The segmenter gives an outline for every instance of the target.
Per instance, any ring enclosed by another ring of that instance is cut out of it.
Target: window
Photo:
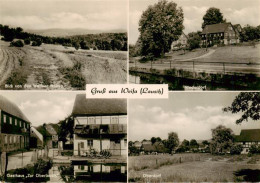
[[[13,139],[13,143],[16,143],[16,137],[14,135]]]
[[[9,120],[9,124],[12,124],[12,117],[10,115]]]
[[[118,116],[114,116],[112,117],[111,118],[111,124],[118,124]]]
[[[3,115],[3,120],[5,124],[6,122],[6,115]]]
[[[9,139],[10,144],[12,144],[13,138],[14,137],[10,136]]]
[[[4,142],[5,144],[9,143],[7,142],[8,140],[7,139],[7,135],[5,135]]]
[[[88,124],[95,124],[95,117],[89,117],[88,120]]]
[[[17,119],[15,119],[15,126],[17,126]]]
[[[93,147],[93,140],[87,140],[87,145],[91,147]]]
[[[124,139],[124,145],[126,148],[127,144],[127,139]]]

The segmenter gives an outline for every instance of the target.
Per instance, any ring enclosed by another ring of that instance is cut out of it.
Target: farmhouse
[[[133,144],[133,146],[137,148],[137,149],[141,149],[142,145],[142,143],[138,141],[135,141]]]
[[[95,151],[99,152],[103,150],[109,150],[112,155],[122,156],[123,155],[127,155],[127,137],[126,139],[127,131],[126,125],[127,123],[127,101],[124,99],[86,99],[86,95],[80,94],[76,96],[72,113],[74,120],[74,155],[84,156],[94,149]]]
[[[23,113],[18,107],[18,106],[13,103],[2,96],[0,94],[0,152],[4,151],[9,152],[14,151],[20,149],[29,148],[30,127],[30,123],[31,124],[27,118]]]
[[[211,46],[213,45],[222,44],[226,45],[238,43],[240,42],[239,39],[240,37],[238,29],[239,29],[239,26],[237,24],[236,29],[230,22],[228,23],[222,23],[218,24],[206,25],[202,32],[201,36],[202,40],[201,44],[205,46],[206,44]]]
[[[159,153],[163,153],[167,151],[163,143],[161,142],[156,142],[153,144],[146,143],[142,144],[142,145],[141,149],[146,153],[154,153],[152,152]]]
[[[260,145],[260,129],[243,129],[245,130],[241,130],[240,135],[236,136],[235,135],[235,139],[236,143],[243,145],[243,151],[240,153],[244,154],[247,154],[249,151],[249,147],[250,149],[251,145],[255,144],[256,145]]]
[[[172,42],[171,46],[171,50],[173,50],[179,47],[187,47],[188,43],[188,37],[183,31],[182,33],[177,41]]]

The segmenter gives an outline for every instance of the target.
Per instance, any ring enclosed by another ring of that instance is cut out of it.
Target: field
[[[129,181],[133,182],[142,181],[156,182],[160,181],[165,182],[222,182],[247,181],[260,181],[260,156],[247,157],[246,155],[235,155],[215,156],[208,154],[198,154],[186,153],[186,154],[162,155],[154,155],[132,156],[128,157],[128,169]],[[162,175],[155,178],[145,178],[144,175]]]
[[[44,44],[39,47],[25,46],[21,48],[9,47],[9,42],[0,41],[0,83],[1,89],[11,89],[16,85],[19,90],[21,85],[28,87],[25,89],[84,89],[86,84],[97,83],[95,84],[108,83],[126,83],[127,79],[127,65],[126,61],[127,57],[127,52],[119,51],[107,51],[85,50],[75,50],[74,48],[57,45]]]

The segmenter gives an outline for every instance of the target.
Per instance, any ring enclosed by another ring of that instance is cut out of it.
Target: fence
[[[240,62],[214,62],[198,61],[190,60],[184,61],[166,60],[162,60],[160,61],[150,61],[150,63],[142,64],[138,63],[137,65],[136,60],[132,67],[135,68],[144,67],[152,69],[177,69],[188,70],[193,72],[202,72],[221,73],[225,74],[230,73],[234,73],[255,74],[260,74],[260,63]]]

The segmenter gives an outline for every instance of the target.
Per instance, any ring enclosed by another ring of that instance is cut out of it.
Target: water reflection
[[[190,89],[199,90],[246,90],[251,89],[245,87],[239,86],[235,86],[228,84],[228,85],[217,83],[219,84],[204,81],[187,79],[183,78],[179,78],[168,76],[160,76],[151,74],[141,73],[130,72],[129,78],[129,82],[131,83],[138,84],[168,84],[169,88],[169,90],[192,90]]]
[[[81,181],[88,182],[126,182],[127,180],[127,171],[126,164],[104,164],[98,163],[92,164],[88,164],[81,162],[82,163],[73,164],[69,166],[60,166],[58,167],[61,177],[62,178],[64,182],[83,182]]]

